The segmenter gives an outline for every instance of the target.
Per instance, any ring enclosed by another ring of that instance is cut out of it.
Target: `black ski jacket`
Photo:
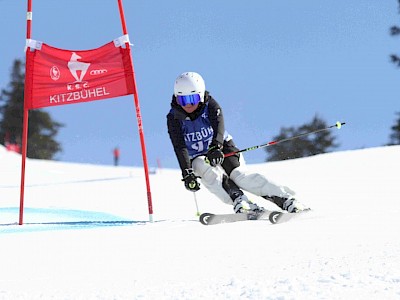
[[[211,145],[215,145],[222,146],[224,143],[224,133],[225,131],[224,120],[221,107],[213,97],[206,90],[204,98],[204,102],[200,102],[198,108],[191,114],[186,113],[181,106],[177,104],[175,95],[172,96],[171,109],[167,116],[168,132],[180,167],[182,171],[182,175],[184,175],[184,170],[191,168],[191,160],[189,156],[182,131],[182,126],[181,121],[190,118],[190,120],[195,120],[203,113],[206,103],[208,103],[209,115],[208,115],[213,131],[213,137]]]

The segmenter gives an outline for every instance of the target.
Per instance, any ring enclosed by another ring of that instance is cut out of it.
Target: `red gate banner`
[[[26,54],[23,125],[22,136],[20,205],[19,214],[19,225],[23,224],[25,180],[25,174],[28,138],[29,110],[32,109],[92,101],[133,94],[138,125],[146,183],[149,216],[150,222],[153,222],[153,211],[149,175],[142,120],[133,64],[131,56],[129,38],[123,9],[122,0],[118,0],[118,4],[123,34],[124,35],[99,48],[91,50],[77,51],[58,49],[38,41],[31,39],[32,11],[32,0],[27,0]]]
[[[123,48],[113,41],[99,48],[91,50],[76,51],[59,49],[50,46],[44,43],[35,43],[39,46],[27,53],[27,89],[26,108],[30,109],[85,102],[92,101],[127,95],[134,93],[134,84],[133,71],[130,52],[130,48]]]

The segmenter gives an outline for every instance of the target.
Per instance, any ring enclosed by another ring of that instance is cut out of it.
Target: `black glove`
[[[206,155],[206,157],[211,166],[215,167],[216,166],[222,164],[224,159],[224,155],[221,149],[222,149],[222,146],[218,143],[211,145]]]
[[[184,181],[185,186],[187,190],[194,192],[198,191],[200,188],[200,183],[196,179],[201,177],[195,175],[193,171],[193,169],[185,169],[183,173],[183,177],[182,181]]]

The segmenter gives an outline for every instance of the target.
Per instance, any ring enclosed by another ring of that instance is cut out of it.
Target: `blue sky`
[[[333,131],[340,145],[339,151],[384,145],[389,141],[390,127],[394,124],[399,106],[398,91],[399,69],[389,62],[389,54],[400,52],[399,39],[389,36],[389,27],[400,23],[397,1],[357,0],[322,1],[318,0],[292,1],[183,0],[163,1],[125,1],[123,2],[130,39],[133,44],[132,51],[142,115],[149,166],[155,166],[158,159],[163,167],[178,167],[167,132],[166,121],[175,78],[184,71],[196,71],[204,77],[207,88],[223,107],[226,126],[239,148],[245,148],[271,141],[279,132],[281,127],[299,126],[311,121],[316,113],[330,125],[339,120],[348,123],[340,131]],[[112,149],[117,145],[121,150],[121,164],[140,166],[142,161],[135,109],[132,95],[101,101],[47,108],[53,119],[65,124],[57,138],[64,150],[56,158],[63,161],[102,164],[112,164]],[[33,0],[32,38],[62,49],[79,50],[96,48],[123,34],[116,0],[68,0],[63,1]],[[26,32],[26,1],[0,0],[1,43],[0,76],[0,88],[6,88],[10,78],[10,70],[14,59],[23,58]],[[266,154],[262,149],[246,153],[247,163],[259,163],[265,160]]]

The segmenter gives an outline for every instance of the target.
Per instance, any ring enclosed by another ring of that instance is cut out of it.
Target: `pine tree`
[[[268,154],[267,161],[278,161],[310,156],[318,154],[326,153],[339,146],[335,142],[335,138],[330,131],[323,131],[312,135],[309,135],[285,142],[274,145],[265,149]],[[273,140],[279,140],[288,138],[327,127],[327,123],[316,115],[311,122],[303,125],[298,128],[293,127],[285,128],[281,128],[280,134],[274,137]]]
[[[395,113],[399,116],[397,120],[396,121],[395,126],[394,124],[391,128],[392,132],[390,135],[390,141],[388,145],[400,145],[400,112]]]
[[[390,33],[392,36],[396,36],[400,35],[400,27],[396,26],[392,26],[390,29]],[[395,54],[391,54],[390,57],[391,61],[399,66],[400,66],[400,58],[399,56]],[[398,0],[399,8],[399,13],[400,11],[400,0]]]
[[[0,124],[0,143],[4,144],[7,142],[21,144],[22,137],[23,115],[24,83],[24,64],[19,60],[15,60],[13,66],[11,74],[11,79],[8,90],[2,90],[0,94]],[[56,153],[62,151],[61,145],[54,139],[58,132],[59,128],[64,126],[57,122],[53,121],[49,114],[42,110],[33,110],[29,112],[29,121],[28,142],[27,155],[29,158],[48,159],[52,159]]]

